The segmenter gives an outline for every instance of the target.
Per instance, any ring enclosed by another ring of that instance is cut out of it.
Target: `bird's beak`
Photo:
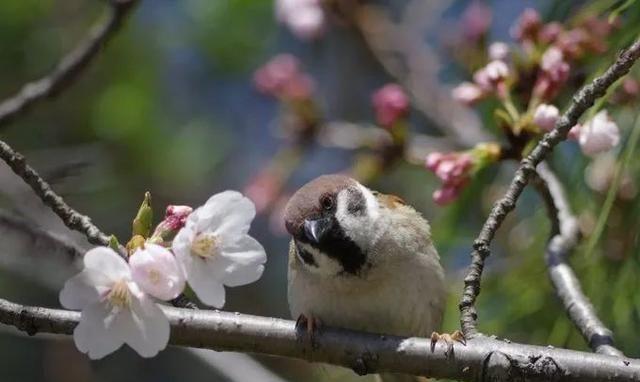
[[[304,230],[306,238],[313,244],[319,244],[324,236],[329,230],[331,226],[331,218],[320,218],[318,219],[306,219],[304,222]]]

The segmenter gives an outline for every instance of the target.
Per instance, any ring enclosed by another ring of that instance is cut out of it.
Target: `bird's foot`
[[[466,339],[461,331],[457,330],[450,334],[446,333],[440,334],[434,331],[431,336],[431,343],[430,345],[432,353],[435,349],[436,343],[441,340],[444,341],[447,346],[447,349],[444,354],[448,356],[453,353],[453,348],[454,342],[458,342],[466,346]]]
[[[313,346],[315,346],[315,337],[321,328],[322,324],[320,320],[312,316],[307,316],[304,314],[300,314],[296,321],[296,331],[304,330],[306,335],[306,340]]]

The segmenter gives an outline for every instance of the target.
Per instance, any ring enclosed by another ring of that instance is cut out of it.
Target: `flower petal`
[[[168,319],[158,305],[146,296],[142,296],[142,298],[133,298],[130,309],[124,310],[120,313],[114,321],[112,327],[115,335],[132,348],[142,357],[149,358],[156,355],[167,346],[170,333],[170,327]]]
[[[173,255],[167,248],[154,244],[146,244],[143,249],[138,250],[129,258],[133,280],[147,293],[161,300],[170,300],[178,296],[184,288],[185,281],[182,269]]]
[[[116,253],[113,249],[106,247],[96,247],[87,252],[84,257],[84,264],[86,269],[94,270],[103,274],[113,281],[118,281],[124,278],[130,279],[130,271],[129,266],[125,260]]]
[[[112,313],[106,304],[98,303],[87,305],[82,311],[80,321],[74,330],[74,341],[79,351],[88,354],[89,358],[94,359],[99,359],[115,351],[121,347],[124,342],[117,336],[112,335],[107,324],[107,317]]]
[[[221,256],[232,260],[235,262],[246,265],[259,263],[260,264],[265,263],[267,259],[265,251],[262,245],[252,237],[248,235],[244,235],[240,239],[233,243],[223,242],[222,250]]]
[[[193,261],[187,269],[187,278],[191,287],[198,297],[204,304],[218,308],[223,308],[225,301],[225,291],[222,282],[216,278],[216,262],[208,261],[193,257]]]
[[[234,244],[225,246],[220,256],[211,260],[217,260],[215,267],[216,275],[224,284],[231,287],[249,284],[258,280],[261,276],[264,270],[264,264],[266,261],[266,254],[264,249],[260,243],[250,236],[245,235]]]
[[[99,301],[101,297],[109,288],[105,285],[109,282],[103,274],[92,270],[86,269],[65,282],[65,284],[59,295],[59,299],[62,306],[68,309],[76,310],[80,310],[84,308],[88,305]]]
[[[213,196],[207,201],[205,205],[196,210],[197,228],[198,232],[212,231],[228,240],[232,240],[236,237],[246,234],[250,228],[250,224],[255,216],[256,211],[253,202],[236,191],[226,191]]]

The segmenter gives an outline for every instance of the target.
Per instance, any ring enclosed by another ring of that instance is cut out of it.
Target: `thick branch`
[[[630,68],[640,56],[640,39],[628,49],[622,52],[612,66],[608,68],[604,74],[598,77],[591,83],[585,86],[574,96],[573,101],[557,123],[554,129],[543,137],[529,155],[522,160],[504,197],[495,203],[478,237],[474,242],[471,265],[464,281],[464,290],[460,305],[462,330],[467,337],[477,336],[477,314],[475,306],[475,302],[480,291],[480,282],[485,260],[490,254],[490,244],[496,232],[510,211],[515,208],[516,202],[529,181],[536,167],[559,142],[565,139],[570,128],[574,126],[585,111],[592,106],[596,99],[603,96],[610,85],[629,72]]]
[[[477,337],[468,341],[466,346],[456,344],[453,353],[446,355],[447,346],[440,342],[431,352],[429,339],[386,336],[326,327],[315,336],[314,347],[309,346],[305,336],[297,333],[294,321],[215,311],[199,311],[171,308],[164,308],[172,326],[171,343],[178,345],[222,350],[248,352],[304,359],[316,362],[323,362],[348,367],[360,374],[383,372],[395,372],[467,381],[487,380],[496,381],[593,381],[612,380],[615,375],[616,381],[634,381],[640,379],[640,361],[554,348],[518,344],[486,337]],[[0,322],[13,326],[32,335],[40,332],[66,334],[71,334],[81,316],[78,312],[23,306],[0,299]]]
[[[17,116],[26,111],[35,104],[47,98],[53,97],[73,82],[99,52],[116,33],[129,12],[137,2],[137,0],[109,0],[110,10],[105,20],[92,28],[85,39],[72,51],[62,58],[53,71],[44,77],[24,85],[18,93],[0,103],[0,128],[6,125]]]
[[[562,185],[550,168],[543,161],[537,168],[540,182],[536,182],[537,188],[546,204],[553,227],[545,255],[549,276],[558,296],[563,304],[569,317],[593,350],[598,353],[616,356],[623,356],[622,352],[615,348],[612,333],[600,320],[597,316],[594,308],[583,292],[578,278],[568,263],[567,258],[579,240],[580,233],[577,220],[572,214]]]

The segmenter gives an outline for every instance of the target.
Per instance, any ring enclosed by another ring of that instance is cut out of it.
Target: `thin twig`
[[[81,214],[69,206],[60,196],[55,193],[51,187],[32,167],[27,164],[23,155],[15,151],[5,142],[0,140],[0,158],[5,161],[12,171],[27,183],[38,197],[55,213],[59,216],[63,223],[69,228],[80,232],[84,234],[89,242],[96,245],[109,246],[109,236],[104,233],[92,223],[90,218]]]
[[[38,242],[43,248],[45,247],[52,251],[65,254],[69,263],[80,257],[84,254],[84,250],[68,239],[64,238],[42,229],[21,218],[9,214],[4,211],[0,210],[0,227],[4,229],[9,229],[16,232],[21,232],[28,237],[30,241],[35,246]]]
[[[535,171],[536,166],[545,158],[558,143],[565,139],[570,128],[575,125],[580,117],[594,102],[598,98],[603,96],[610,85],[627,73],[635,62],[640,56],[640,40],[636,40],[627,50],[622,52],[614,63],[600,76],[584,87],[574,96],[573,101],[567,110],[558,121],[554,129],[543,137],[528,156],[522,160],[507,191],[503,197],[495,203],[473,246],[471,265],[464,280],[464,291],[459,305],[461,314],[461,326],[464,334],[469,338],[477,336],[477,312],[475,306],[476,299],[480,292],[480,283],[486,257],[490,256],[490,244],[496,232],[510,211],[515,208],[516,202]]]
[[[600,320],[588,298],[582,290],[580,282],[575,273],[568,263],[567,258],[579,240],[580,232],[577,220],[571,212],[562,184],[546,163],[542,162],[537,166],[538,181],[534,182],[546,205],[552,224],[552,229],[545,255],[549,276],[558,296],[563,304],[569,317],[593,350],[597,353],[615,356],[623,356],[622,352],[615,348],[612,333]]]
[[[69,228],[77,231],[83,233],[91,244],[105,246],[109,246],[110,237],[101,231],[98,227],[93,224],[88,216],[81,214],[68,205],[63,198],[56,194],[51,187],[32,167],[27,164],[23,155],[15,151],[7,144],[0,140],[0,159],[4,160],[13,171],[17,175],[27,183],[38,197],[55,213],[59,216],[63,223]],[[189,300],[186,296],[182,295],[170,302],[175,306],[196,309],[197,305]],[[122,251],[121,255],[125,256]]]
[[[456,345],[450,352],[447,343],[438,342],[432,352],[430,348],[430,339],[397,337],[326,327],[314,335],[314,345],[310,346],[304,333],[297,331],[293,321],[227,312],[178,309],[168,307],[163,309],[171,324],[171,343],[177,345],[212,349],[220,351],[237,351],[273,355],[327,363],[348,367],[360,374],[391,372],[467,381],[580,381],[585,382],[609,380],[624,381],[637,381],[640,377],[640,361],[598,354],[531,345],[523,345],[487,337],[477,337],[469,340],[465,346]],[[79,312],[24,306],[0,299],[0,323],[13,326],[32,335],[43,332],[48,333],[71,334],[80,319]]]
[[[30,107],[43,100],[55,96],[72,83],[116,33],[129,12],[139,0],[108,0],[109,6],[109,11],[106,19],[95,26],[89,31],[87,37],[72,51],[62,58],[53,71],[44,77],[24,85],[18,93],[0,103],[0,128],[6,125],[17,116],[27,111]]]

